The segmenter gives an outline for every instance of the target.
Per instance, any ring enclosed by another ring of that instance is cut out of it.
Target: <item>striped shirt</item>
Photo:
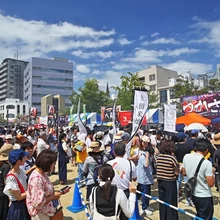
[[[169,155],[165,154],[160,154],[157,159],[157,170],[156,168],[157,179],[161,180],[172,181],[176,180],[177,179],[177,175],[174,173],[177,172],[179,169],[179,165],[177,161],[174,156]]]

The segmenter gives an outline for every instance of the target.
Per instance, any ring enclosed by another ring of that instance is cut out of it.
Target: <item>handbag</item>
[[[198,165],[195,173],[193,177],[189,178],[189,180],[185,183],[184,187],[184,191],[186,198],[188,198],[192,196],[196,185],[197,180],[197,176],[203,161],[204,161],[205,158],[203,157],[200,161]]]
[[[50,218],[50,220],[64,220],[63,209],[63,208],[64,207],[60,206],[61,207],[57,208],[55,213],[53,217],[52,215]],[[61,202],[60,204],[61,205]]]
[[[93,219],[96,220],[119,220],[120,211],[118,215],[117,216],[118,210],[118,201],[116,201],[115,211],[115,215],[113,216],[111,216],[107,217],[99,213],[98,212],[96,206],[96,193],[97,187],[93,188],[92,192],[94,195],[94,206]]]

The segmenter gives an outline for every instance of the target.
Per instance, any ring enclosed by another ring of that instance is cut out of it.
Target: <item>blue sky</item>
[[[74,90],[84,84],[86,78],[98,78],[101,88],[105,88],[107,80],[111,86],[120,84],[120,76],[129,71],[134,72],[144,69],[148,66],[156,64],[184,73],[189,70],[194,74],[200,74],[216,70],[216,64],[220,62],[220,2],[216,0],[207,1],[203,0],[181,0],[177,1],[171,0],[95,0],[65,0],[61,1],[55,0],[39,1],[27,0],[18,1],[6,0],[0,0],[0,61],[6,57],[13,57],[15,52],[19,51],[19,58],[27,60],[34,56],[49,58],[56,56],[65,57],[74,62]]]

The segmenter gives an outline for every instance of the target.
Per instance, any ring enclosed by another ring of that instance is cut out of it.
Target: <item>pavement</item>
[[[75,179],[77,176],[77,167],[73,167],[69,162],[68,167],[68,171],[67,175],[68,179],[67,184],[71,186],[72,187],[69,193],[66,194],[62,196],[60,200],[63,207],[64,217],[65,215],[64,220],[86,220],[88,219],[84,210],[78,213],[73,213],[69,211],[66,207],[71,206],[72,204],[74,189],[74,185]],[[216,188],[214,187],[213,186],[212,190],[214,205],[214,215],[215,219],[219,219],[220,220],[220,215],[219,192],[216,192]],[[153,200],[150,200],[150,206],[154,208],[155,210],[152,216],[147,217],[142,215],[142,219],[157,220],[159,220],[159,203]],[[185,199],[184,199],[179,202],[178,207],[195,215],[196,213],[195,208],[190,206],[186,207],[185,204]],[[59,184],[59,180],[58,175],[52,175],[50,178],[56,190],[63,188],[64,186]],[[152,186],[152,196],[158,197],[157,183],[155,183],[153,188]],[[187,220],[192,218],[184,214],[179,212],[179,220]],[[85,199],[86,188],[84,186],[81,190],[84,198]],[[141,208],[138,209],[141,210]]]

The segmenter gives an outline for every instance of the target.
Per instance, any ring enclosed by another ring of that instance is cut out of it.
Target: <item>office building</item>
[[[31,107],[36,107],[41,115],[41,98],[49,94],[54,95],[58,94],[65,98],[65,107],[71,106],[71,102],[68,98],[72,95],[73,87],[73,63],[66,59],[62,58],[47,59],[37,58],[32,58],[26,68],[24,72],[24,101],[27,101]]]
[[[58,111],[58,114],[63,114],[63,113],[65,110],[65,100],[62,96],[58,95],[50,95],[52,94],[45,96],[41,98],[41,116],[47,116],[49,112],[49,111],[48,107],[52,105],[55,107],[55,111]]]
[[[28,116],[29,114],[29,106],[27,102],[20,101],[19,99],[14,99],[8,98],[3,101],[0,102],[0,114],[6,121],[7,119],[7,109],[8,111],[8,122],[14,122],[18,115],[21,116]]]
[[[4,101],[6,98],[10,98],[23,100],[23,84],[24,70],[29,62],[9,58],[5,58],[7,59],[4,59],[0,66],[0,101]]]
[[[177,72],[172,70],[166,69],[160,66],[153,65],[144,70],[138,72],[139,79],[146,84],[146,88],[150,91],[157,95],[158,95],[158,103],[154,103],[154,104],[163,103],[172,103],[174,99],[174,95],[173,88],[175,84],[178,77],[178,73]]]

